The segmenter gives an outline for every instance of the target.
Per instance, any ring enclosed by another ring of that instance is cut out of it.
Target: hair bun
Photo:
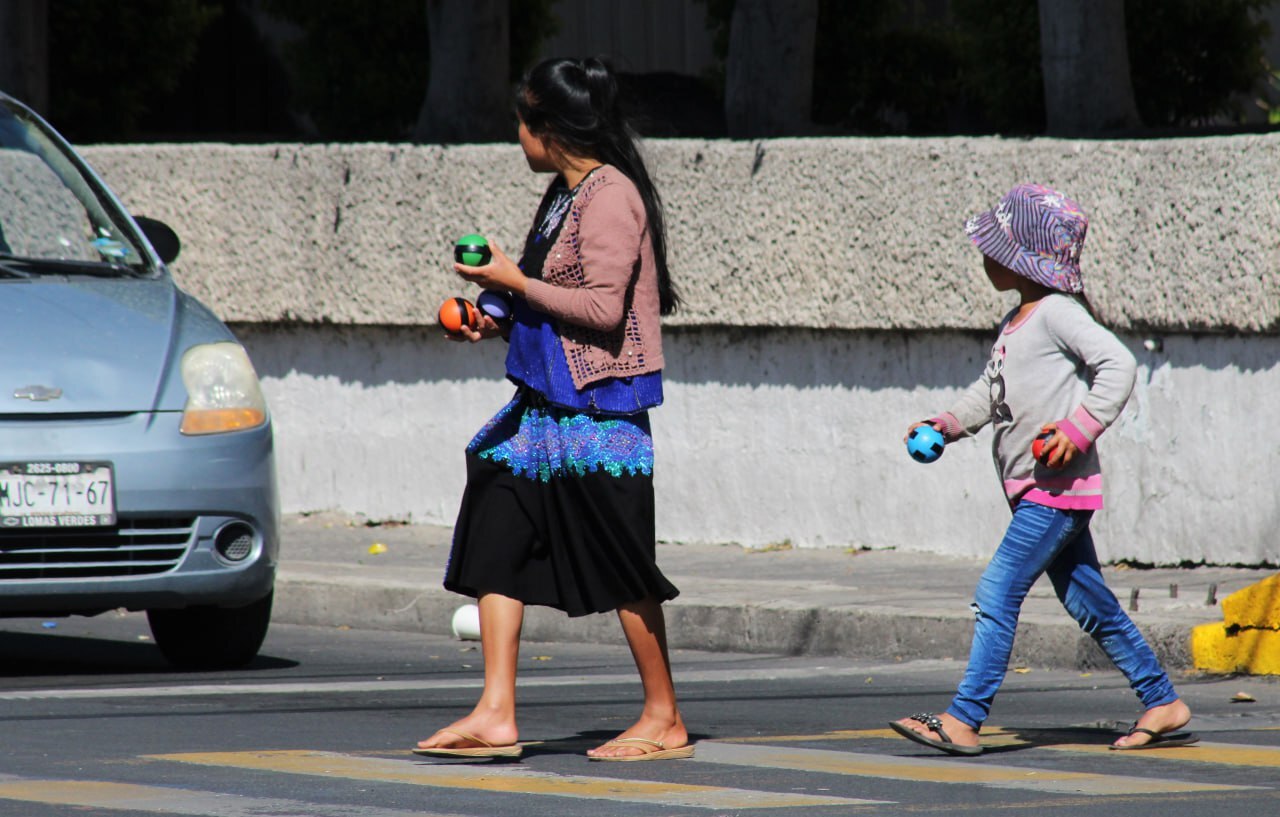
[[[586,85],[594,107],[599,111],[611,114],[617,102],[618,92],[616,77],[609,63],[600,57],[589,57],[581,60],[580,64],[584,74]]]

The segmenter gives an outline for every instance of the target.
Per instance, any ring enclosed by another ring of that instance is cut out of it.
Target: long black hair
[[[518,116],[532,134],[549,139],[571,154],[592,158],[617,168],[635,184],[644,204],[658,275],[660,313],[668,316],[680,305],[680,298],[671,280],[667,261],[665,227],[661,199],[651,180],[637,146],[638,137],[620,108],[618,86],[614,73],[606,62],[598,58],[576,59],[554,58],[541,62],[528,72],[516,90],[515,103]]]

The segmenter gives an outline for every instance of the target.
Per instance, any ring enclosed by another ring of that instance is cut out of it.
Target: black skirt
[[[656,566],[652,470],[653,454],[647,414],[601,418],[541,404],[527,392],[521,392],[482,429],[466,448],[467,479],[444,583],[445,588],[474,598],[491,591],[533,605],[553,607],[574,616],[611,611],[623,605],[650,598],[666,602],[679,593]]]

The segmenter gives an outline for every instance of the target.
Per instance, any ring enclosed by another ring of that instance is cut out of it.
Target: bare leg
[[[688,744],[688,735],[677,705],[667,646],[664,614],[660,603],[654,598],[619,607],[618,616],[641,679],[644,696],[644,706],[639,720],[618,737],[639,738],[660,742],[668,749],[683,747]],[[607,743],[588,752],[589,756],[602,757],[644,754],[647,749],[634,745]]]
[[[520,636],[523,622],[524,604],[518,600],[494,593],[481,594],[478,600],[484,670],[484,686],[480,699],[470,714],[418,743],[418,748],[463,748],[473,745],[455,732],[471,735],[495,746],[504,746],[516,743],[518,736],[515,711],[515,685]]]

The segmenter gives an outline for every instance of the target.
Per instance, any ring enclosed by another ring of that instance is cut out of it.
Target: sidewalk
[[[792,654],[833,654],[869,660],[966,659],[973,618],[968,606],[985,561],[894,551],[794,550],[750,551],[734,545],[663,545],[658,548],[658,563],[682,594],[665,607],[671,648]],[[336,514],[286,515],[281,528],[282,545],[274,614],[276,622],[449,634],[454,610],[470,600],[446,591],[440,586],[452,532],[448,527],[421,525],[367,525],[361,520]],[[1170,670],[1191,669],[1190,632],[1194,626],[1222,620],[1221,598],[1272,575],[1275,571],[1235,568],[1169,568],[1146,570],[1105,567],[1107,582]],[[1062,609],[1044,578],[1033,589],[1024,606],[1011,666],[1088,670],[1112,665]],[[621,643],[621,634],[611,614],[572,619],[556,611],[529,607],[524,631],[526,640]],[[385,553],[369,553],[375,544],[385,545]],[[1212,588],[1217,602],[1207,604]],[[1130,604],[1135,589],[1137,610]]]

